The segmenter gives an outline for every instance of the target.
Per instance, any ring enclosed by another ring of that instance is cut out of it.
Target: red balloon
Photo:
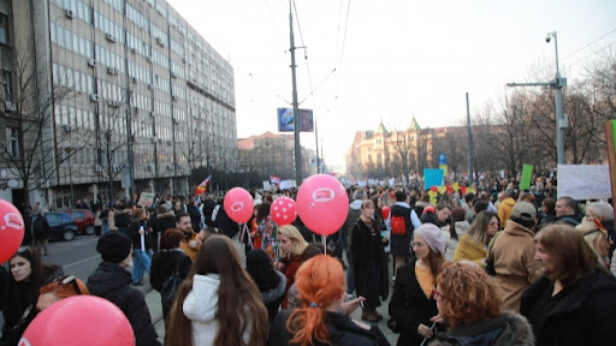
[[[235,221],[237,223],[247,223],[252,216],[254,208],[253,200],[248,191],[240,187],[235,187],[227,192],[224,198],[224,209],[231,220]]]
[[[0,264],[3,263],[12,257],[18,250],[22,242],[24,235],[25,224],[22,216],[15,206],[7,201],[0,199]]]
[[[112,303],[107,300],[92,295],[81,295],[67,298],[53,304],[37,315],[27,328],[18,344],[20,346],[79,346],[83,345],[96,346],[112,345],[117,346],[135,346],[135,340],[134,333],[128,320],[122,311]]]
[[[307,227],[315,233],[326,236],[334,233],[339,230],[346,220],[349,208],[349,202],[348,197],[344,188],[340,182],[332,176],[324,174],[319,174],[312,176],[305,180],[298,190],[297,199],[297,210],[302,220]]]
[[[271,207],[270,212],[272,220],[279,226],[291,224],[295,220],[297,215],[296,208],[296,204],[294,200],[288,197],[280,197],[274,201]]]
[[[389,218],[390,210],[391,210],[389,206],[383,206],[381,209],[382,217],[385,221],[386,220]]]

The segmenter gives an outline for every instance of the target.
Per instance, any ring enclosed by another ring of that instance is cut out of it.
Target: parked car
[[[66,209],[62,211],[66,213],[70,216],[77,226],[77,229],[80,234],[95,235],[95,229],[94,225],[95,215],[90,210],[86,209]]]
[[[77,231],[77,225],[73,221],[69,214],[62,212],[49,212],[44,215],[51,229],[50,239],[62,239],[66,241],[70,241],[73,240]],[[35,215],[32,220],[34,225],[34,221],[39,215]]]

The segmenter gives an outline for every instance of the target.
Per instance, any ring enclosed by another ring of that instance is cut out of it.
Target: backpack
[[[393,215],[392,213],[391,220],[391,234],[394,235],[401,236],[405,236],[407,231],[406,223],[405,218],[403,215]]]

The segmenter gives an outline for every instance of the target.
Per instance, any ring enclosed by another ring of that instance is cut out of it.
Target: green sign
[[[530,190],[531,181],[532,177],[533,169],[533,165],[525,164],[523,166],[521,179],[520,184],[520,190]]]

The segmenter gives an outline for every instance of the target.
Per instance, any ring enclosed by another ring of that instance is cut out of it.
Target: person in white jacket
[[[205,241],[190,272],[178,290],[177,296],[169,315],[169,326],[166,332],[166,346],[185,345],[239,345],[256,346],[266,344],[269,326],[267,310],[263,303],[259,289],[242,266],[236,248],[228,237],[221,235],[209,235]]]

